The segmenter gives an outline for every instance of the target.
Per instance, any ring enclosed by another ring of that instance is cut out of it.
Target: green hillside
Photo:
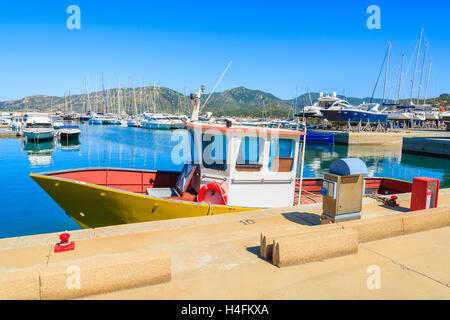
[[[118,112],[120,100],[120,109],[130,114],[137,112],[179,113],[191,114],[192,104],[189,97],[171,89],[162,87],[146,87],[133,89],[113,89],[89,94],[89,110],[96,112]],[[292,117],[293,113],[294,100],[283,100],[269,93],[258,90],[249,89],[242,86],[212,95],[203,112],[211,112],[217,116],[274,117]],[[42,95],[33,96],[11,101],[0,102],[0,111],[38,111],[85,112],[87,108],[87,96],[82,94],[63,97],[58,97]],[[319,93],[301,94],[296,100],[298,112],[304,103],[308,105],[318,100]],[[450,94],[444,94],[437,98],[428,100],[428,102],[438,105],[448,105],[450,101]],[[338,94],[339,98],[347,99],[352,105],[357,105],[370,102],[370,98],[344,97]],[[209,94],[203,94],[202,103],[206,101]],[[380,99],[374,99],[373,102],[381,103]],[[120,99],[117,97],[120,92]]]

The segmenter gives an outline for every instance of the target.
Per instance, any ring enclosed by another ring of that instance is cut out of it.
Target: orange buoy
[[[228,199],[227,194],[225,190],[222,186],[215,182],[214,182],[202,187],[198,195],[198,202],[204,202],[206,193],[210,191],[218,193],[221,197],[221,205],[227,205],[228,201]]]

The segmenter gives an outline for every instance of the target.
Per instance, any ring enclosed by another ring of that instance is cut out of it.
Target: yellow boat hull
[[[31,177],[79,226],[85,229],[116,225],[173,219],[225,214],[233,212],[239,212],[259,210],[258,208],[249,208],[225,206],[157,198],[135,193],[118,190],[97,185],[41,175],[31,175]]]

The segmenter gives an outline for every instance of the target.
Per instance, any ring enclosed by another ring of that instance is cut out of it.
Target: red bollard
[[[68,233],[64,233],[60,235],[60,240],[61,242],[55,245],[55,247],[54,252],[57,253],[62,252],[73,251],[75,248],[75,242],[69,242],[70,236],[70,234]]]

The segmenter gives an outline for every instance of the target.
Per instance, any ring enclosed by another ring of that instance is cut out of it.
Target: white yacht
[[[11,126],[12,130],[19,130],[23,127],[24,123],[23,116],[22,116],[18,114],[13,114],[11,122]]]
[[[343,101],[343,100],[337,97],[337,93],[335,92],[331,95],[326,94],[325,96],[323,92],[320,92],[320,95],[317,102],[316,102],[311,106],[306,106],[304,107],[304,111],[305,117],[316,118],[322,118],[323,116],[323,110],[325,110],[329,108],[334,104],[339,101]],[[303,115],[303,111],[301,111],[299,115]]]
[[[154,115],[153,117],[146,121],[145,126],[145,127],[149,129],[162,130],[169,130],[173,129],[174,123],[173,118],[172,120],[170,116],[158,115]]]
[[[34,142],[46,140],[52,140],[54,137],[54,130],[51,119],[49,115],[42,114],[43,115],[36,116],[38,115],[28,116],[25,126],[22,130],[23,135],[27,138],[28,141],[32,141]]]
[[[12,120],[12,115],[6,112],[2,112],[0,116],[0,126],[11,126]]]
[[[57,135],[60,139],[61,140],[65,141],[70,140],[77,140],[79,139],[81,134],[81,130],[79,126],[72,123],[66,123],[61,126],[57,132]]]
[[[442,113],[441,111],[441,116],[440,114],[442,121],[446,124],[448,132],[449,130],[450,132],[450,111],[444,111],[444,108]]]
[[[60,116],[56,116],[52,118],[52,124],[54,129],[58,129],[63,126],[64,126],[63,118]]]

